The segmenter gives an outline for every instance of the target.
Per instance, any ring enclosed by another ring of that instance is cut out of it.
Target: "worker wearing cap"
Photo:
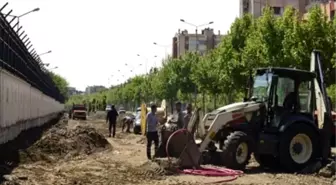
[[[151,149],[152,143],[154,140],[155,147],[155,151],[157,151],[159,143],[159,139],[157,127],[158,125],[158,120],[155,114],[157,109],[157,105],[153,104],[151,106],[151,110],[148,114],[147,112],[146,121],[146,128],[147,146],[147,157],[150,161],[151,157]]]

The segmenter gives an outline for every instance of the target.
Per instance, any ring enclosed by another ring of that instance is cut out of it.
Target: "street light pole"
[[[29,11],[18,16],[16,15],[7,15],[11,17],[17,18],[17,33],[19,31],[20,19],[20,18],[33,12],[36,12],[40,10],[40,8],[36,8],[34,9]]]
[[[37,55],[39,55],[40,56],[51,53],[53,51],[50,50],[48,51]]]
[[[47,70],[51,70],[58,69],[58,67],[56,66]]]
[[[136,76],[135,66],[134,65],[130,65],[127,63],[125,63],[125,66],[130,67],[130,72],[134,73],[132,72],[134,72]],[[141,62],[138,66],[140,66],[138,67],[142,66],[142,64]],[[130,77],[131,77],[131,76],[130,75]]]
[[[145,74],[147,74],[147,68],[148,58],[139,54],[137,54],[138,57],[142,57],[146,60],[145,63]]]
[[[195,27],[196,41],[196,52],[198,55],[199,51],[199,47],[198,32],[198,28],[201,27],[209,25],[214,23],[215,22],[211,21],[210,22],[198,25],[187,22],[183,19],[180,19],[180,21],[191,26],[194,26]],[[197,104],[197,87],[195,83],[194,91],[195,95],[194,94],[195,102],[195,107]],[[203,111],[205,111],[204,98],[205,98],[203,93]]]
[[[165,49],[165,56],[166,58],[168,54],[167,49],[169,46],[172,46],[170,45],[162,45],[155,42],[152,43],[157,46],[162,47]]]
[[[211,21],[210,22],[198,25],[193,24],[185,21],[184,19],[180,19],[180,21],[191,26],[194,26],[196,30],[195,29],[196,34],[195,32],[196,36],[196,52],[198,53],[199,42],[198,37],[198,28],[209,25],[214,23],[215,22]]]

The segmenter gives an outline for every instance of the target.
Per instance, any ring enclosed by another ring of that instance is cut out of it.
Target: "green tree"
[[[227,35],[222,38],[222,40],[216,49],[208,51],[205,56],[201,56],[195,53],[188,53],[179,58],[168,58],[162,61],[162,66],[159,68],[151,68],[149,74],[136,76],[127,80],[124,84],[120,84],[112,87],[107,92],[101,92],[91,95],[71,96],[68,103],[79,102],[87,102],[98,109],[104,109],[106,103],[125,106],[126,108],[138,106],[143,103],[165,99],[171,102],[171,107],[173,102],[177,99],[190,102],[196,86],[199,94],[203,95],[197,97],[197,103],[202,98],[203,105],[210,109],[237,101],[241,100],[246,88],[248,78],[258,67],[294,67],[309,70],[310,64],[310,55],[313,49],[318,49],[322,51],[324,75],[327,83],[329,96],[334,97],[336,57],[335,49],[336,35],[336,19],[332,22],[327,20],[320,8],[314,7],[309,10],[309,15],[307,20],[302,20],[297,11],[291,7],[286,7],[283,16],[274,16],[271,8],[265,8],[261,17],[255,18],[250,15],[245,15],[241,18],[237,18],[232,25]]]
[[[69,84],[65,78],[61,76],[50,71],[49,70],[49,75],[50,75],[57,88],[58,88],[60,92],[64,97],[67,100],[69,96],[68,95],[68,90]]]

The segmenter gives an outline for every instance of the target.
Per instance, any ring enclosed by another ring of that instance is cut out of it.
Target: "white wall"
[[[56,117],[58,113],[64,109],[64,105],[49,97],[45,95],[41,92],[33,87],[29,84],[23,80],[13,75],[7,71],[0,68],[0,144],[6,143],[6,142],[15,138],[22,131],[33,127],[40,126],[45,123]]]

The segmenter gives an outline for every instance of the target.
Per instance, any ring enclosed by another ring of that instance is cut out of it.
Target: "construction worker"
[[[108,111],[106,118],[106,123],[109,123],[109,136],[110,138],[112,134],[114,138],[115,136],[116,130],[116,126],[117,118],[119,115],[113,104],[111,107],[111,110]]]
[[[129,116],[125,116],[122,120],[122,131],[123,133],[126,125],[126,132],[129,133],[130,133],[130,126],[133,122],[133,118]]]
[[[181,109],[182,104],[180,103],[182,102],[176,102],[175,105],[176,112],[174,116],[174,119],[173,120],[169,120],[169,124],[170,123],[176,124],[179,129],[185,128],[184,127],[184,115]]]
[[[186,110],[187,110],[185,115],[184,116],[184,126],[183,128],[187,129],[189,121],[190,121],[192,114],[192,104],[188,103],[190,104],[187,104]]]
[[[159,139],[157,127],[159,122],[155,114],[157,110],[157,106],[154,104],[151,105],[151,110],[148,114],[147,112],[146,121],[146,128],[147,146],[147,157],[150,161],[151,157],[151,149],[152,143],[154,140],[155,147],[155,151],[157,151],[159,143]]]

